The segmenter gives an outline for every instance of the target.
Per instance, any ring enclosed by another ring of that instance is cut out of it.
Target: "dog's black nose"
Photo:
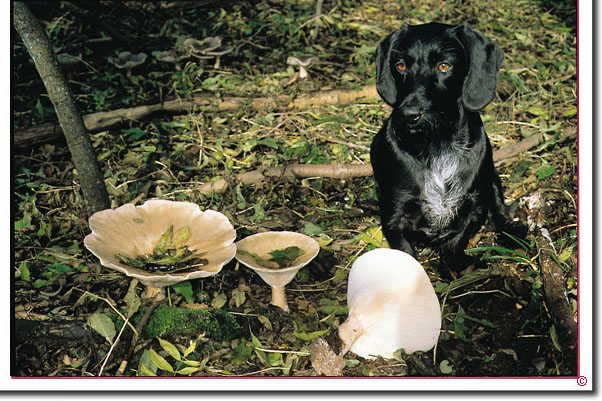
[[[407,122],[412,123],[417,123],[418,121],[422,116],[422,111],[419,107],[415,106],[406,106],[401,109],[402,114]]]

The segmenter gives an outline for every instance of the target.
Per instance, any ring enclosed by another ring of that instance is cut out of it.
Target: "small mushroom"
[[[155,56],[158,61],[160,61],[170,63],[176,63],[184,59],[188,58],[188,55],[177,49],[171,49],[161,52],[157,53]]]
[[[289,56],[287,59],[287,64],[294,66],[299,66],[299,78],[306,78],[308,75],[308,69],[312,62],[318,60],[318,58],[314,56]]]
[[[206,54],[211,51],[218,49],[221,45],[221,37],[208,37],[201,40],[197,40],[192,38],[185,39],[182,43],[183,46],[188,49],[191,54],[192,55],[199,58],[205,58]]]
[[[293,232],[283,231],[281,232],[267,232],[252,235],[243,239],[236,243],[237,248],[236,259],[243,264],[255,271],[272,289],[271,304],[279,307],[285,311],[289,311],[285,293],[285,287],[295,276],[298,271],[312,260],[318,253],[320,248],[318,243],[313,239],[303,234]],[[291,261],[292,265],[285,267],[268,267],[267,262],[274,255],[274,251],[281,251],[290,247],[295,247],[301,250],[300,255]]]
[[[216,211],[209,210],[203,211],[194,203],[163,200],[150,200],[139,206],[129,203],[112,210],[99,211],[90,217],[89,222],[92,233],[85,237],[84,244],[100,261],[103,266],[116,270],[138,280],[147,287],[143,298],[148,299],[156,296],[157,300],[164,297],[163,287],[187,280],[212,276],[220,272],[223,266],[235,257],[236,247],[234,243],[236,233],[227,217]],[[190,235],[184,242],[187,248],[202,255],[204,263],[193,269],[181,273],[153,272],[130,266],[124,263],[122,257],[132,258],[152,254],[159,240],[171,226],[175,230],[188,225]]]
[[[213,51],[207,53],[210,55],[216,57],[216,59],[214,65],[214,69],[218,69],[220,66],[221,60],[220,60],[223,55],[230,53],[233,49],[230,47],[222,47],[224,48],[219,48]]]
[[[221,61],[221,56],[230,53],[233,49],[230,47],[221,47],[221,37],[208,37],[202,40],[198,40],[190,38],[186,39],[182,44],[188,51],[190,55],[199,59],[208,59],[215,58],[214,69],[219,69]]]
[[[108,61],[120,69],[127,69],[127,76],[131,76],[131,69],[136,66],[140,65],[144,63],[147,57],[145,53],[141,52],[135,55],[128,51],[119,53],[118,58],[109,57]]]
[[[407,355],[416,351],[427,351],[434,347],[437,342],[441,325],[441,314],[439,302],[429,278],[419,262],[410,255],[398,250],[382,248],[367,252],[355,261],[349,273],[347,300],[349,312],[348,318],[339,328],[339,335],[345,345],[342,355],[349,351],[367,359],[373,359],[378,355],[392,359],[394,350],[403,349]]]

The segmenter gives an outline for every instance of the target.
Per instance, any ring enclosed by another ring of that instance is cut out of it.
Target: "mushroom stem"
[[[308,71],[304,66],[300,66],[299,75],[300,78],[304,78],[308,77]]]
[[[285,311],[285,312],[289,312],[289,308],[287,304],[285,292],[284,287],[280,287],[272,286],[272,295],[271,304],[279,307]]]
[[[164,299],[165,298],[165,294],[164,287],[157,287],[145,286],[145,290],[143,294],[142,295],[142,299],[145,300],[153,300],[156,302]]]
[[[364,330],[360,322],[354,315],[350,315],[344,323],[339,326],[339,337],[343,340],[344,346],[343,351],[338,355],[344,356],[351,348],[357,339],[364,334]]]

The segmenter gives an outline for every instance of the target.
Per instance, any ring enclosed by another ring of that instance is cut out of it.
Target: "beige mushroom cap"
[[[339,335],[348,349],[358,355],[368,359],[380,355],[386,358],[393,358],[393,352],[401,348],[407,353],[430,350],[437,342],[441,325],[441,314],[439,302],[429,278],[419,262],[407,253],[397,250],[383,248],[370,251],[359,257],[352,266],[348,281],[348,299],[349,317],[339,328]]]
[[[85,237],[84,244],[91,252],[99,258],[102,265],[136,278],[146,286],[159,287],[170,285],[190,279],[207,277],[217,274],[226,263],[233,259],[236,249],[234,242],[236,233],[227,217],[220,213],[212,210],[201,211],[198,204],[165,200],[148,200],[143,205],[125,204],[113,210],[104,210],[96,213],[90,217],[89,222],[92,233]],[[118,259],[117,254],[129,257],[151,254],[159,238],[171,225],[176,230],[186,225],[190,228],[191,237],[185,244],[190,249],[199,253],[208,252],[202,256],[208,263],[191,272],[168,274],[158,274],[123,265]]]
[[[241,240],[236,243],[237,251],[244,251],[255,254],[264,259],[271,259],[269,252],[291,246],[296,246],[303,250],[303,254],[296,260],[294,265],[284,268],[270,268],[262,266],[248,254],[237,252],[236,257],[239,261],[253,270],[269,285],[280,288],[286,286],[295,276],[298,271],[310,262],[319,252],[319,244],[313,239],[304,234],[286,231],[280,232],[268,232],[255,234]]]
[[[295,276],[298,271],[304,266],[308,264],[319,252],[319,244],[313,239],[303,234],[292,232],[285,231],[281,232],[268,232],[256,234],[245,238],[237,243],[237,248],[236,259],[256,272],[265,282],[271,286],[272,292],[271,304],[279,307],[287,313],[289,309],[286,299],[285,287]],[[271,268],[263,266],[249,254],[254,254],[264,260],[268,260],[273,256],[269,253],[276,250],[285,249],[292,246],[296,246],[304,252],[294,261],[294,265],[283,268]]]

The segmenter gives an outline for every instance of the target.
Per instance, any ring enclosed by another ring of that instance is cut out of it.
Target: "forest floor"
[[[320,93],[336,90],[354,93],[375,83],[374,53],[378,42],[401,25],[437,21],[451,24],[465,23],[494,39],[505,52],[496,98],[481,114],[495,152],[512,148],[535,136],[543,138],[531,147],[496,162],[509,201],[519,200],[516,213],[522,220],[538,212],[555,246],[552,260],[560,268],[572,319],[577,317],[577,72],[576,72],[576,2],[509,1],[324,1],[322,15],[316,16],[316,1],[29,2],[30,7],[44,25],[83,115],[201,97],[204,101],[182,111],[157,112],[91,132],[113,208],[131,202],[141,205],[148,198],[193,202],[226,215],[237,231],[237,240],[261,231],[288,230],[316,237],[321,246],[317,259],[305,267],[287,287],[289,314],[270,305],[270,289],[254,272],[233,260],[218,274],[170,289],[168,300],[154,311],[147,328],[133,342],[133,331],[127,325],[120,336],[100,333],[91,316],[109,317],[114,332],[119,333],[124,325],[117,312],[125,313],[142,290],[132,279],[100,265],[82,241],[90,231],[77,175],[64,140],[45,129],[46,136],[26,134],[42,124],[55,128],[56,115],[22,41],[14,34],[12,61],[14,276],[13,376],[315,376],[307,349],[313,339],[323,336],[333,340],[347,315],[347,272],[359,254],[384,245],[372,177],[286,179],[272,176],[257,184],[245,184],[234,179],[240,173],[295,164],[369,165],[369,145],[391,109],[376,96],[353,99],[347,105],[318,101]],[[471,252],[484,262],[486,270],[464,271],[456,281],[437,274],[438,253],[421,247],[419,258],[430,278],[442,306],[442,328],[436,350],[369,360],[347,353],[342,376],[577,376],[576,345],[567,343],[560,319],[546,296],[542,246],[533,231],[524,245],[510,250],[496,245],[496,237],[488,224],[473,239]],[[216,59],[184,58],[174,63],[157,60],[157,53],[181,47],[185,39],[218,36],[233,51]],[[109,59],[123,51],[148,54],[144,63],[129,71],[118,69]],[[288,55],[314,55],[319,59],[304,80],[286,62]],[[543,195],[548,207],[544,210],[531,211],[520,201],[538,192]],[[206,313],[218,319],[218,327],[198,328],[193,313]],[[202,185],[222,179],[227,183],[223,191],[209,194]],[[273,99],[274,103],[250,107],[253,98]],[[243,98],[240,107],[223,107],[229,98]],[[136,325],[147,308],[145,304],[131,319]],[[297,99],[311,99],[299,106]]]

